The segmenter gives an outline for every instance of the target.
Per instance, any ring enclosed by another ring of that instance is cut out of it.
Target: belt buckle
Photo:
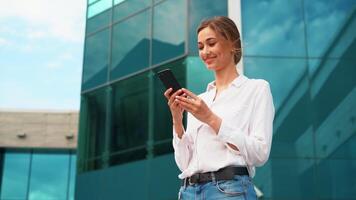
[[[190,177],[186,178],[188,179],[188,183],[189,185],[193,185],[194,183],[191,182],[191,178]]]

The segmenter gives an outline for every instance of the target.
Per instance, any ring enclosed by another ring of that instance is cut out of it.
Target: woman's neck
[[[233,80],[239,76],[239,75],[235,66],[230,66],[215,72],[215,83],[217,91],[219,92],[223,90],[228,87],[228,86]]]

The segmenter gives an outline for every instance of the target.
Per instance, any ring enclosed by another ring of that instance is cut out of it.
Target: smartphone
[[[172,88],[174,90],[171,93],[171,94],[182,88],[178,82],[174,75],[170,69],[165,69],[156,73],[162,82],[166,89]]]

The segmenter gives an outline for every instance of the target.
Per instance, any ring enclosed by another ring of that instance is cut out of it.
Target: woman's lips
[[[214,58],[208,58],[206,59],[205,60],[206,65],[207,64],[211,64],[213,62]]]

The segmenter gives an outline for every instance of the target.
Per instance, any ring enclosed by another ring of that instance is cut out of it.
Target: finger
[[[172,103],[175,99],[175,97],[184,92],[181,90],[177,90],[176,92],[172,94],[169,98],[169,102]]]
[[[164,93],[164,95],[167,99],[168,101],[171,95],[170,94],[173,89],[171,88],[167,89]]]
[[[196,100],[195,102],[193,99],[189,98],[189,95],[188,97],[176,96],[177,99],[183,102],[190,104],[195,105]]]
[[[195,100],[199,99],[199,97],[190,91],[184,88],[182,88],[182,91]]]
[[[193,113],[195,107],[194,106],[194,105],[178,100],[180,99],[175,99],[177,100],[175,101],[179,103],[179,107],[180,106],[185,110],[189,112]]]

